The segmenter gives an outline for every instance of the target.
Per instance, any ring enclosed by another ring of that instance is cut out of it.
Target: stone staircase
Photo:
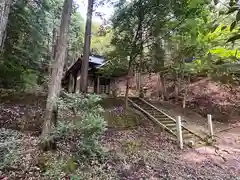
[[[129,101],[131,102],[132,106],[140,111],[150,118],[152,120],[153,120],[163,128],[173,135],[175,137],[177,137],[177,131],[176,120],[172,117],[145,100],[137,97],[129,97]],[[198,135],[183,125],[182,124],[182,128],[183,142],[191,147],[198,147],[206,145],[205,141]]]

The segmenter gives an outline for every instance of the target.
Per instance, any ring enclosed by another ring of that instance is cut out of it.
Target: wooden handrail
[[[160,112],[165,115],[170,119],[174,121],[176,124],[176,120],[172,117],[166,113],[156,107],[150,103],[143,99],[139,97],[136,97],[153,108],[159,112]],[[187,130],[199,138],[204,141],[204,138],[203,138],[199,135],[189,129],[182,125],[182,128]]]
[[[177,136],[173,131],[160,122],[153,116],[149,113],[143,109],[135,103],[130,99],[128,99],[129,103],[130,101],[132,105],[136,108],[141,111],[148,116],[157,123],[163,128],[166,129],[174,135]]]

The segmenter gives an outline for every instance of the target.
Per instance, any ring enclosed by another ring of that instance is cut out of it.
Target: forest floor
[[[221,132],[226,139],[217,139],[219,148],[205,147],[196,149],[192,149],[185,147],[184,150],[180,150],[173,139],[165,132],[160,129],[153,123],[137,112],[130,110],[127,114],[117,119],[113,119],[106,116],[109,125],[108,129],[100,140],[106,149],[106,157],[102,163],[91,163],[78,168],[81,174],[81,179],[86,179],[104,180],[108,179],[133,180],[141,179],[156,180],[166,179],[167,180],[207,179],[212,180],[237,180],[240,176],[240,146],[239,136],[234,134],[239,132],[239,128]],[[39,165],[39,159],[43,157],[50,159],[57,159],[61,156],[69,154],[69,140],[63,140],[57,143],[58,150],[54,152],[43,153],[38,149],[39,136],[42,123],[42,117],[45,106],[45,100],[44,96],[36,95],[32,96],[15,94],[1,99],[0,118],[0,143],[4,143],[14,141],[16,147],[21,153],[16,157],[13,165],[4,169],[0,169],[0,180],[18,180],[22,179],[27,180],[48,180],[43,171],[43,167]],[[121,106],[121,102],[113,101],[116,103],[107,103],[103,104],[107,112],[113,108]],[[236,147],[231,149],[226,146],[232,144]],[[70,179],[63,175],[58,179]]]

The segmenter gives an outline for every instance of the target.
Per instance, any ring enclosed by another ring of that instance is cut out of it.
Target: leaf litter
[[[89,164],[90,169],[94,169],[96,166],[102,170],[92,173],[91,178],[83,176],[83,179],[110,179],[133,180],[143,179],[154,180],[172,180],[204,179],[219,180],[234,180],[240,177],[240,169],[238,161],[240,156],[240,152],[236,151],[234,155],[223,150],[221,152],[226,159],[225,161],[215,153],[214,148],[204,147],[197,149],[192,149],[185,147],[184,150],[180,150],[173,139],[166,132],[162,131],[154,124],[143,118],[144,123],[133,129],[118,130],[114,131],[108,129],[102,137],[101,141],[104,145],[107,151],[107,156],[101,164]],[[44,111],[44,107],[39,104],[34,104],[27,105],[23,103],[3,103],[1,104],[0,119],[0,143],[2,144],[14,142],[16,151],[20,155],[14,159],[13,165],[0,169],[0,179],[9,180],[29,180],[42,180],[46,179],[43,174],[38,164],[38,158],[41,156],[56,158],[69,154],[69,138],[58,143],[59,151],[45,153],[41,152],[38,147],[39,137],[37,136],[40,132],[41,122],[41,117]],[[34,128],[17,128],[21,123],[32,124]],[[104,177],[98,174],[105,172]],[[7,120],[4,116],[8,117],[7,123],[3,123]],[[64,176],[59,179],[68,179]],[[31,134],[29,130],[33,130]]]

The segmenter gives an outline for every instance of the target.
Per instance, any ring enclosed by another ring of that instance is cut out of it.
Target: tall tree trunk
[[[51,77],[52,72],[52,68],[53,64],[52,66],[54,60],[55,60],[57,44],[57,38],[58,40],[57,36],[57,32],[56,28],[53,28],[52,35],[52,40],[51,51],[50,49],[51,53],[49,65],[48,72],[50,77],[49,78],[49,82]]]
[[[161,100],[166,100],[167,99],[166,96],[166,92],[164,78],[164,74],[161,72],[158,73],[159,77],[159,98],[163,99]]]
[[[175,76],[176,74],[175,79],[175,83],[174,81],[175,86],[174,90],[175,92],[175,96],[176,100],[177,100],[179,96],[180,88],[181,80],[180,75],[177,71],[176,73]]]
[[[135,75],[136,79],[136,94],[137,92],[140,97],[142,93],[142,76],[141,78],[142,75],[140,66],[136,71]]]
[[[56,102],[61,90],[61,82],[63,71],[64,62],[66,53],[68,35],[68,31],[69,27],[73,0],[65,0],[64,2],[62,16],[61,20],[60,31],[58,41],[56,48],[56,53],[54,59],[52,72],[52,76],[50,82],[49,90],[48,95],[46,107],[45,120],[43,125],[42,134],[43,139],[42,146],[41,146],[44,150],[48,150],[54,148],[55,144],[53,139],[50,138],[53,131],[55,127],[57,118],[57,106]]]
[[[92,20],[92,16],[94,0],[88,0],[88,7],[87,18],[85,30],[84,48],[83,53],[83,60],[81,68],[81,72],[80,87],[80,91],[84,93],[88,92],[87,91],[88,85],[88,67],[90,51],[91,37],[91,32]]]
[[[135,73],[136,85],[136,92],[139,92],[140,88],[139,76],[139,72],[137,68]]]
[[[141,53],[142,53],[143,48],[143,44],[142,37],[143,29],[142,25],[144,16],[144,12],[142,8],[142,0],[140,0],[139,3],[139,16],[137,30],[135,31],[135,35],[133,37],[131,45],[136,48],[137,44],[138,37],[139,39],[140,37],[141,45],[140,43]],[[133,60],[138,56],[137,55],[130,57],[129,55],[128,58],[129,58],[128,61],[129,61],[128,66],[128,75],[126,84],[125,101],[125,109],[129,108],[128,107],[128,100],[129,88],[129,84],[130,78],[132,75],[133,74],[132,69]],[[136,52],[134,53],[133,51],[129,53],[131,54],[135,54]]]
[[[143,89],[142,84],[142,76],[143,64],[142,64],[144,60],[143,49],[143,42],[142,44],[143,40],[141,36],[141,43],[140,47],[141,45],[140,49],[141,47],[140,58],[140,66],[139,66],[137,74],[138,78],[138,83],[137,81],[138,85],[137,84],[138,88],[139,89],[137,89],[139,97],[140,96],[142,96]]]
[[[130,56],[127,58],[131,58],[127,60],[129,61],[128,67],[128,71],[126,84],[125,99],[125,109],[128,109],[128,101],[129,87],[130,79],[132,75],[132,60],[133,60]]]
[[[143,67],[144,56],[143,49],[144,51],[143,44],[144,44],[143,37],[144,39],[143,34],[144,36],[143,32],[144,30],[143,25],[144,17],[145,13],[143,7],[142,9],[142,5],[143,1],[141,0],[139,2],[139,30],[140,49],[140,60],[139,71],[138,75],[139,79],[139,89],[138,91],[139,95],[140,95],[143,89],[142,84],[142,77],[141,79]]]
[[[8,16],[10,11],[10,5],[11,7],[12,0],[0,0],[0,49],[2,49],[3,48],[4,40],[6,36],[6,28],[8,20]]]
[[[187,88],[190,83],[190,74],[187,78],[187,82],[185,83],[184,90],[183,104],[183,108],[186,108],[186,101],[188,93],[188,89]]]
[[[130,75],[128,72],[127,82],[126,80],[126,85],[125,98],[125,109],[128,109],[128,101],[129,87]]]

